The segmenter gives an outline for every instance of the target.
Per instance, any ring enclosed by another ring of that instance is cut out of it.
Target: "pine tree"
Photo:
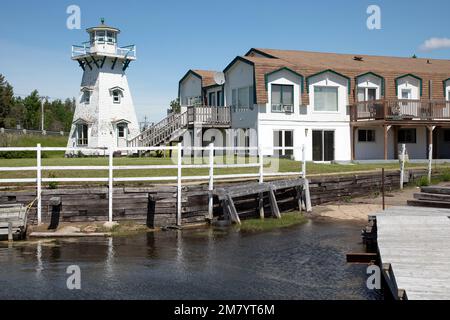
[[[10,113],[12,107],[14,103],[14,98],[13,87],[7,82],[2,74],[0,74],[0,127],[5,127],[6,125],[7,119]]]
[[[25,107],[25,119],[24,124],[25,128],[30,129],[39,130],[40,124],[40,114],[41,104],[39,94],[37,90],[34,91],[22,101]]]

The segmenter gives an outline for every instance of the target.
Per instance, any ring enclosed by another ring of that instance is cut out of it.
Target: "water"
[[[365,266],[347,265],[344,258],[347,252],[363,250],[360,237],[360,224],[312,221],[304,225],[264,233],[244,234],[230,228],[226,229],[209,228],[198,230],[174,231],[142,234],[130,237],[91,239],[71,239],[52,241],[36,241],[28,243],[0,244],[0,299],[376,299],[376,295],[365,288]],[[71,291],[66,288],[66,268],[71,265],[78,265],[81,269],[81,290]]]

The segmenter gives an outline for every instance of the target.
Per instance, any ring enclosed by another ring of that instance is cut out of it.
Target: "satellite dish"
[[[223,72],[216,72],[214,75],[214,80],[217,85],[221,85],[225,84],[225,76]]]

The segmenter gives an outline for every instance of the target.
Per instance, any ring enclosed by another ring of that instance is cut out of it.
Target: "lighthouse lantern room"
[[[119,47],[117,41],[120,30],[106,25],[103,18],[99,26],[87,29],[91,41],[72,47],[72,60],[77,61],[83,72],[80,93],[77,99],[75,112],[68,143],[68,148],[87,148],[82,154],[91,155],[99,155],[104,153],[99,148],[118,147],[126,147],[128,140],[139,134],[139,127],[126,75],[126,71],[132,61],[136,60],[136,46]],[[74,155],[74,152],[68,152],[67,155]]]

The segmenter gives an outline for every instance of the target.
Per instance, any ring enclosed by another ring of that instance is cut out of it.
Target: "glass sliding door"
[[[284,144],[284,148],[293,148],[294,146],[293,135],[293,131],[284,131],[285,135],[284,137],[285,139]],[[289,157],[287,158],[292,158],[294,154],[293,153],[293,149],[285,149],[284,152],[284,156]]]
[[[274,148],[278,148],[282,147],[283,143],[282,138],[282,131],[275,130],[273,133],[273,144]],[[274,157],[280,157],[282,154],[282,150],[278,149],[274,149],[273,153],[274,155]]]
[[[217,94],[217,106],[224,106],[223,92],[222,91],[218,91]]]
[[[275,158],[276,157],[283,157],[292,158],[293,154],[293,149],[289,149],[294,147],[294,131],[290,130],[274,130],[273,133],[273,144],[274,148],[279,148],[278,150],[274,150],[273,154]]]
[[[216,94],[215,92],[211,92],[210,94],[209,92],[209,98],[208,105],[210,106],[214,106],[218,105],[216,103]]]
[[[334,159],[334,131],[325,131],[323,132],[324,138],[324,150],[323,161],[333,161]]]
[[[373,88],[368,88],[367,93],[367,99],[368,101],[372,101],[377,100],[377,89]]]
[[[313,153],[313,161],[323,161],[323,131],[313,131],[313,149],[312,147]]]
[[[313,161],[319,161],[317,162],[328,161],[334,161],[335,159],[334,155],[335,135],[334,131],[318,130],[313,130]]]

